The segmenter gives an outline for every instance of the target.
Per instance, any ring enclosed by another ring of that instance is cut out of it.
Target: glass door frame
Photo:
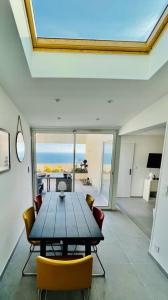
[[[114,156],[113,149],[113,139],[111,142],[112,146],[111,157],[110,163],[111,169],[110,174],[110,181],[108,193],[109,196],[107,197],[109,198],[108,201],[108,203],[112,192],[112,186],[113,174],[113,170],[112,168],[114,167],[113,164],[113,154]],[[105,143],[109,142],[108,141],[104,141],[106,142],[103,142],[102,155],[102,160],[101,165],[102,163],[101,172],[101,189],[102,191],[102,187],[104,168],[104,157]],[[113,138],[114,140],[114,135]]]
[[[43,133],[47,134],[51,133],[60,134],[73,134],[73,182],[72,191],[75,191],[75,170],[76,148],[76,135],[79,134],[112,134],[113,136],[113,147],[112,152],[111,169],[112,171],[110,175],[110,186],[109,197],[108,206],[99,206],[100,208],[104,210],[108,210],[115,209],[116,197],[116,188],[114,187],[115,183],[114,177],[117,176],[118,169],[116,173],[115,171],[115,167],[116,149],[116,143],[117,135],[118,131],[113,129],[79,129],[67,128],[63,129],[55,128],[31,128],[31,146],[32,168],[32,179],[33,199],[36,193],[36,140],[36,133]]]

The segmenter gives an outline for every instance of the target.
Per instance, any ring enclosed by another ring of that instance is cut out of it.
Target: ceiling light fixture
[[[57,103],[61,101],[61,99],[60,98],[56,98],[55,101],[56,103],[57,101]]]

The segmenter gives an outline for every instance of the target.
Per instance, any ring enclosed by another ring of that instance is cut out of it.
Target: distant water
[[[71,153],[48,153],[50,152],[45,153],[41,152],[37,152],[36,155],[36,160],[38,164],[63,164],[72,163],[73,161],[73,154]],[[85,154],[83,153],[76,153],[76,162],[79,163],[85,159],[86,159]]]
[[[73,154],[71,153],[54,153],[44,152],[46,153],[41,152],[37,152],[36,155],[36,160],[38,164],[63,164],[72,163],[73,161]],[[87,159],[85,153],[76,153],[76,163],[79,163],[85,159]],[[111,162],[111,154],[109,153],[107,153],[104,158],[104,163],[106,164],[110,164]]]

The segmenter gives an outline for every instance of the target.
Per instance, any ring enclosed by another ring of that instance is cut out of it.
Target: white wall
[[[31,168],[30,145],[30,131],[28,125],[20,113],[2,89],[0,86],[0,128],[6,129],[10,133],[11,159],[11,170],[8,172],[0,174],[0,238],[1,236],[0,245],[0,276],[13,250],[24,227],[24,224],[22,218],[22,214],[25,209],[31,205],[32,201],[31,176]],[[19,163],[16,156],[15,146],[15,142],[17,126],[17,121],[18,115],[21,115],[23,129],[26,148],[26,152],[25,159],[23,163]],[[28,165],[30,167],[30,171],[28,174]]]
[[[158,126],[159,124],[163,124],[167,122],[168,118],[168,94],[166,94],[166,95],[152,105],[150,106],[125,124],[120,130],[119,134],[122,135],[129,134],[129,133],[144,129],[144,128],[149,129],[154,126]]]
[[[164,143],[161,168],[160,173],[160,177],[157,195],[156,206],[156,212],[152,232],[150,247],[149,251],[151,254],[168,274],[168,237],[167,233],[168,229],[168,125],[167,125]],[[119,134],[126,134],[147,128],[165,123],[167,123],[168,117],[168,95],[165,96],[139,114],[122,127]]]
[[[144,135],[132,135],[128,136],[122,136],[121,139],[121,148],[124,143],[133,143],[135,144],[135,148],[132,173],[131,195],[132,196],[136,196],[141,197],[143,194],[144,179],[148,176],[150,170],[146,168],[147,160],[149,152],[150,153],[162,153],[163,148],[164,136],[156,136],[150,135],[152,136]],[[153,169],[151,170],[155,175],[159,175],[159,170],[157,169]]]
[[[160,175],[160,179],[158,189],[156,204],[156,214],[153,227],[151,240],[150,249],[149,251],[152,255],[164,269],[168,274],[168,233],[167,235],[168,229],[168,125],[167,127],[165,137],[164,147]]]

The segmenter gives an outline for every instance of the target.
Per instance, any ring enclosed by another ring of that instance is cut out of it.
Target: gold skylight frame
[[[104,41],[81,39],[74,39],[52,38],[41,38],[37,37],[35,23],[33,13],[32,3],[31,0],[24,0],[30,31],[32,41],[33,51],[51,51],[62,52],[60,51],[69,52],[74,52],[95,53],[99,53],[99,54],[103,53],[107,54],[116,53],[145,54],[149,54],[152,49],[156,43],[158,39],[162,33],[168,26],[168,5],[162,14],[159,19],[157,23],[146,42],[139,42],[117,41]]]

